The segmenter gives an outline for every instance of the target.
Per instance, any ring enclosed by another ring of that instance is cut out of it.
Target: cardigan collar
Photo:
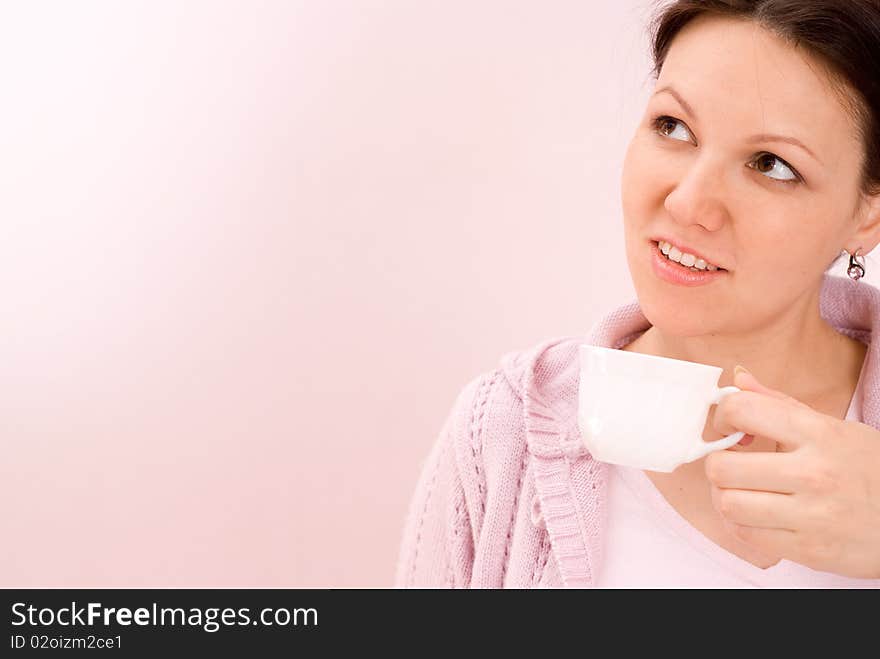
[[[579,377],[578,346],[582,343],[618,349],[626,345],[651,326],[636,300],[603,315],[586,336],[568,336],[547,340],[526,351],[510,353],[502,359],[503,371],[523,400],[527,447],[532,457],[536,491],[554,554],[565,587],[590,586],[602,557],[602,538],[606,521],[605,492],[607,465],[594,460],[582,443],[577,424],[577,393]],[[880,322],[880,291],[872,285],[825,273],[820,290],[820,316],[840,332],[869,345],[862,372],[864,396],[861,414],[866,424],[880,429],[880,344],[871,344],[872,329]]]

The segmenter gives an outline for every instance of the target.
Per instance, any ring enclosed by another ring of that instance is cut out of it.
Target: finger
[[[759,491],[719,488],[712,485],[711,490],[713,506],[724,519],[735,524],[752,527],[795,530],[797,526],[797,507],[793,495]]]
[[[768,438],[780,444],[783,451],[791,451],[804,444],[822,437],[828,430],[828,417],[804,405],[796,405],[792,401],[773,397],[753,391],[740,391],[728,395],[718,403],[713,420],[713,427],[724,436],[736,431]]]
[[[796,405],[802,406],[806,406],[805,404],[793,397],[781,391],[769,388],[759,381],[755,375],[738,366],[734,374],[734,385],[745,391],[753,391],[767,395],[777,399],[790,401]]]
[[[753,490],[789,494],[799,491],[798,482],[790,454],[761,451],[740,452],[732,451],[716,451],[706,457],[704,467],[707,478],[716,487],[730,489]]]
[[[767,556],[778,557],[793,557],[798,555],[798,537],[796,532],[791,530],[753,527],[741,525],[725,521],[724,526],[731,534]]]
[[[734,371],[734,379],[733,384],[745,391],[754,391],[760,393],[782,400],[787,400],[798,406],[805,406],[805,404],[783,392],[768,387],[759,381],[755,375],[738,364]],[[754,439],[754,435],[747,434],[737,443],[742,446],[747,446],[752,443]]]

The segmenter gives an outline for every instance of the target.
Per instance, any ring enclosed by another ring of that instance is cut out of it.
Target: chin
[[[652,281],[647,284],[634,280],[638,302],[643,314],[652,325],[671,335],[687,337],[721,333],[725,327],[729,330],[730,324],[716,300],[705,300],[701,302],[693,296],[694,289],[679,289],[664,286],[662,282]]]

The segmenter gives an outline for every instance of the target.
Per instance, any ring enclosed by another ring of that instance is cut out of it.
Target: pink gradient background
[[[0,188],[0,278],[4,340],[0,349],[0,521],[0,586],[390,586],[403,520],[419,469],[459,388],[505,353],[554,335],[584,333],[602,313],[634,296],[624,258],[618,182],[624,149],[649,91],[646,24],[651,2],[365,0],[96,2],[11,2],[0,5]]]

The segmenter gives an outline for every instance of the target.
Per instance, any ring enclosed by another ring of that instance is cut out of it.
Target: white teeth
[[[714,271],[719,268],[712,264],[707,263],[704,259],[695,257],[694,255],[687,253],[683,253],[676,247],[665,241],[659,241],[659,250],[671,260],[677,262],[686,267],[688,267],[692,270],[704,270]]]

